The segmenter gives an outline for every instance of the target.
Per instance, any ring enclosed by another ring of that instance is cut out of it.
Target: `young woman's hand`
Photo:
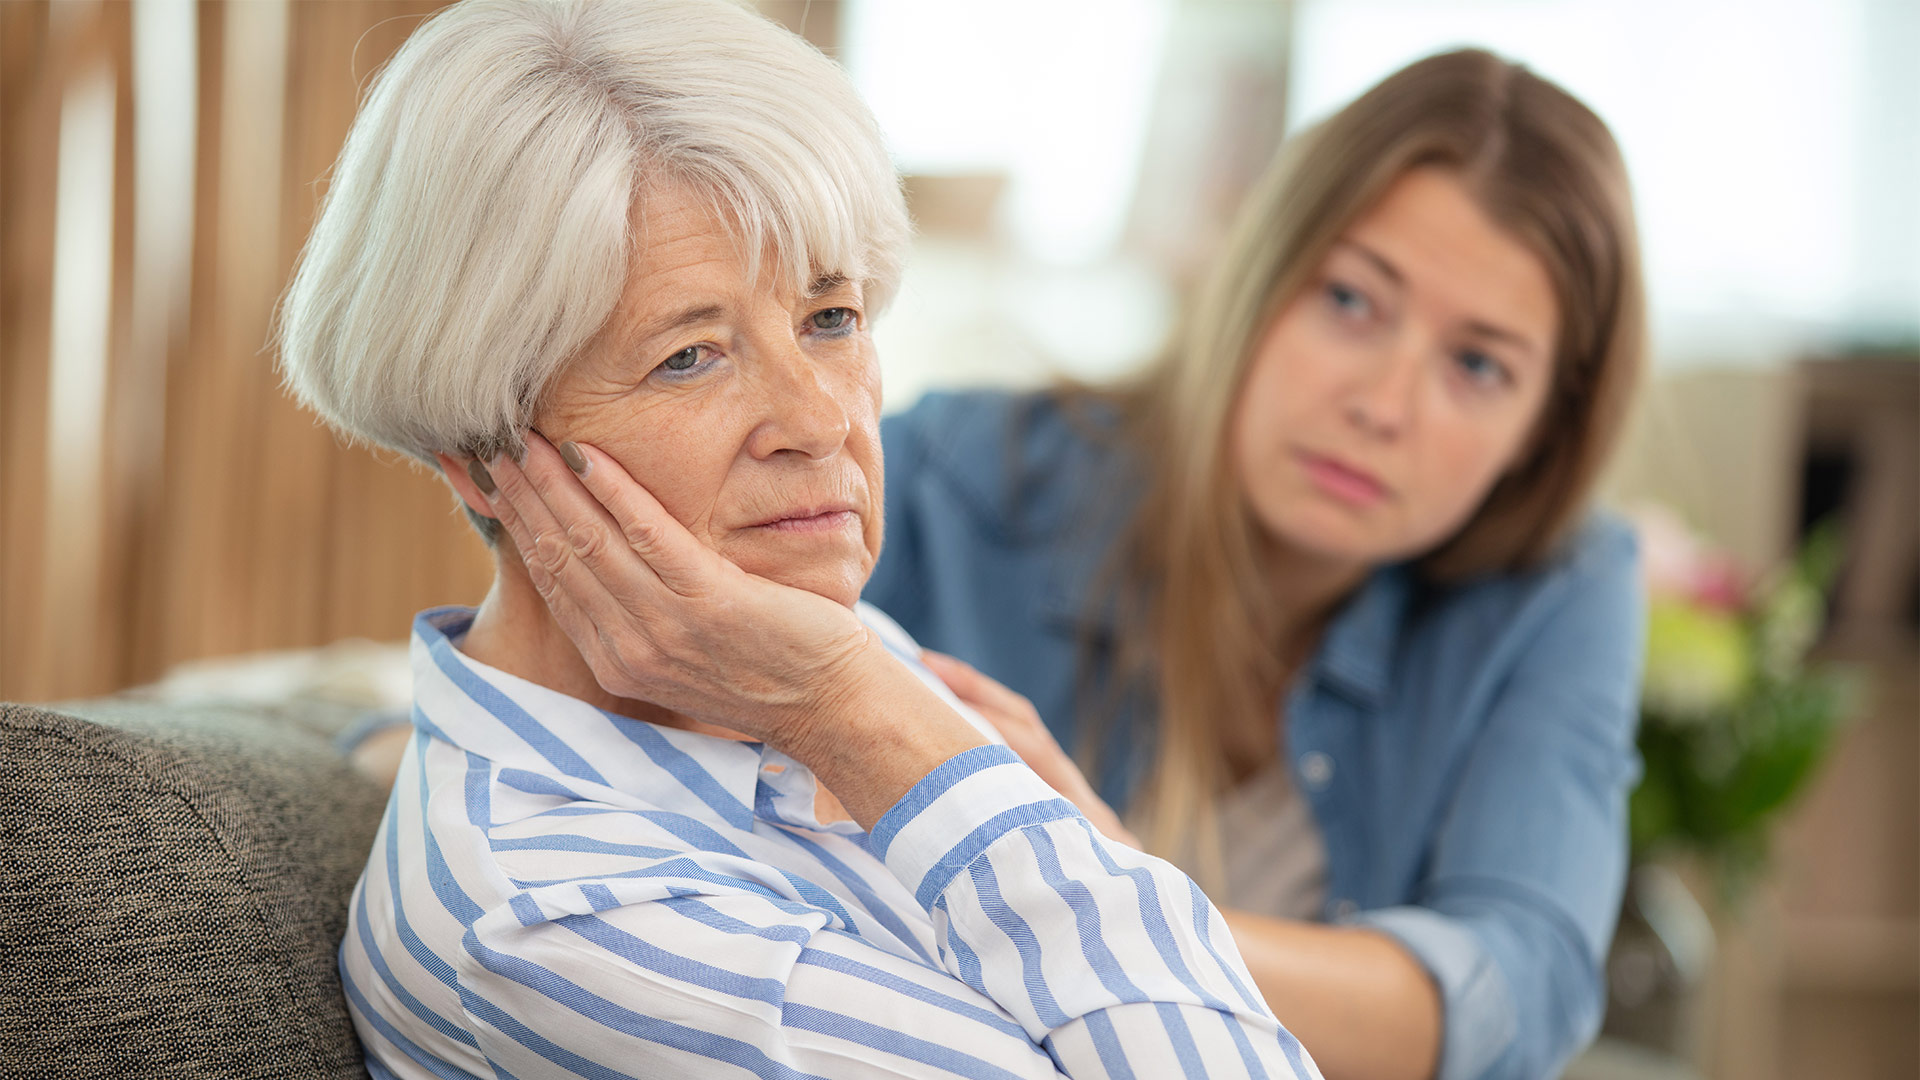
[[[1142,845],[1122,824],[1117,814],[1099,797],[1076,764],[1057,743],[1029,700],[955,657],[923,649],[922,661],[963,701],[993,725],[1028,766],[1087,817],[1106,837],[1139,849]]]

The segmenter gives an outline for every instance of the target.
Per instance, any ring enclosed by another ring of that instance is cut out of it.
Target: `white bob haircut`
[[[826,274],[862,283],[868,308],[878,314],[896,290],[910,227],[897,176],[873,117],[838,66],[787,30],[725,0],[465,0],[426,20],[379,74],[349,134],[317,220],[281,304],[277,330],[281,365],[291,392],[349,439],[391,448],[430,462],[435,451],[487,457],[515,452],[552,376],[606,323],[623,291],[630,250],[629,213],[655,184],[682,184],[710,196],[742,246],[752,274],[765,267],[797,291]]]

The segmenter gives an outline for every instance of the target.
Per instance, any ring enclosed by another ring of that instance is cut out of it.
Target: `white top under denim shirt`
[[[1317,897],[1319,919],[1368,925],[1397,938],[1434,978],[1444,1000],[1439,1080],[1534,1080],[1555,1075],[1597,1032],[1604,1006],[1603,971],[1626,872],[1626,801],[1639,772],[1634,740],[1645,623],[1636,544],[1621,521],[1596,514],[1540,568],[1449,585],[1427,583],[1407,564],[1378,568],[1340,608],[1275,715],[1289,776],[1268,817],[1293,843],[1290,879],[1213,898],[1232,907],[1239,892],[1288,916]],[[958,656],[1030,699],[1069,754],[1081,750],[1083,709],[1095,705],[1112,713],[1096,790],[1123,815],[1154,753],[1153,701],[1136,694],[1111,707],[1110,665],[1119,619],[1104,572],[1140,493],[1142,470],[1098,406],[1069,417],[1048,394],[937,393],[881,423],[886,465],[886,545],[864,594],[924,645]],[[1287,810],[1292,798],[1304,799],[1310,821]],[[1324,844],[1324,881],[1316,881],[1319,845]]]
[[[915,785],[869,834],[850,821],[819,822],[808,768],[771,748],[623,718],[475,662],[456,649],[473,612],[452,607],[423,613],[414,624],[415,732],[352,907],[339,967],[374,1079],[472,1077],[828,1077],[1010,1078],[1015,1077],[1319,1077],[1318,1069],[1262,1003],[1220,916],[1190,880],[1170,865],[1103,838],[1002,744],[956,755]],[[860,615],[902,660],[942,691],[900,629],[863,604]]]

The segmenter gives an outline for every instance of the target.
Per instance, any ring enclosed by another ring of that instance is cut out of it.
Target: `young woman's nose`
[[[1349,387],[1343,405],[1343,413],[1348,422],[1370,436],[1390,439],[1400,437],[1410,426],[1416,413],[1418,390],[1426,347],[1417,334],[1400,334]]]
[[[826,458],[841,450],[851,430],[851,418],[840,387],[818,358],[810,357],[795,344],[783,344],[777,357],[769,357],[763,368],[769,375],[763,418],[749,439],[749,451],[757,458],[766,459],[785,451],[811,458]]]

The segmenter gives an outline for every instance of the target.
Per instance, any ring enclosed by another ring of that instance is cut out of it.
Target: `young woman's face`
[[[1549,273],[1527,247],[1491,222],[1453,172],[1423,167],[1404,176],[1342,235],[1305,289],[1281,310],[1259,340],[1230,422],[1230,455],[1239,485],[1259,523],[1281,546],[1337,563],[1375,564],[1412,557],[1436,547],[1466,522],[1499,478],[1526,452],[1552,381],[1558,312]]]

